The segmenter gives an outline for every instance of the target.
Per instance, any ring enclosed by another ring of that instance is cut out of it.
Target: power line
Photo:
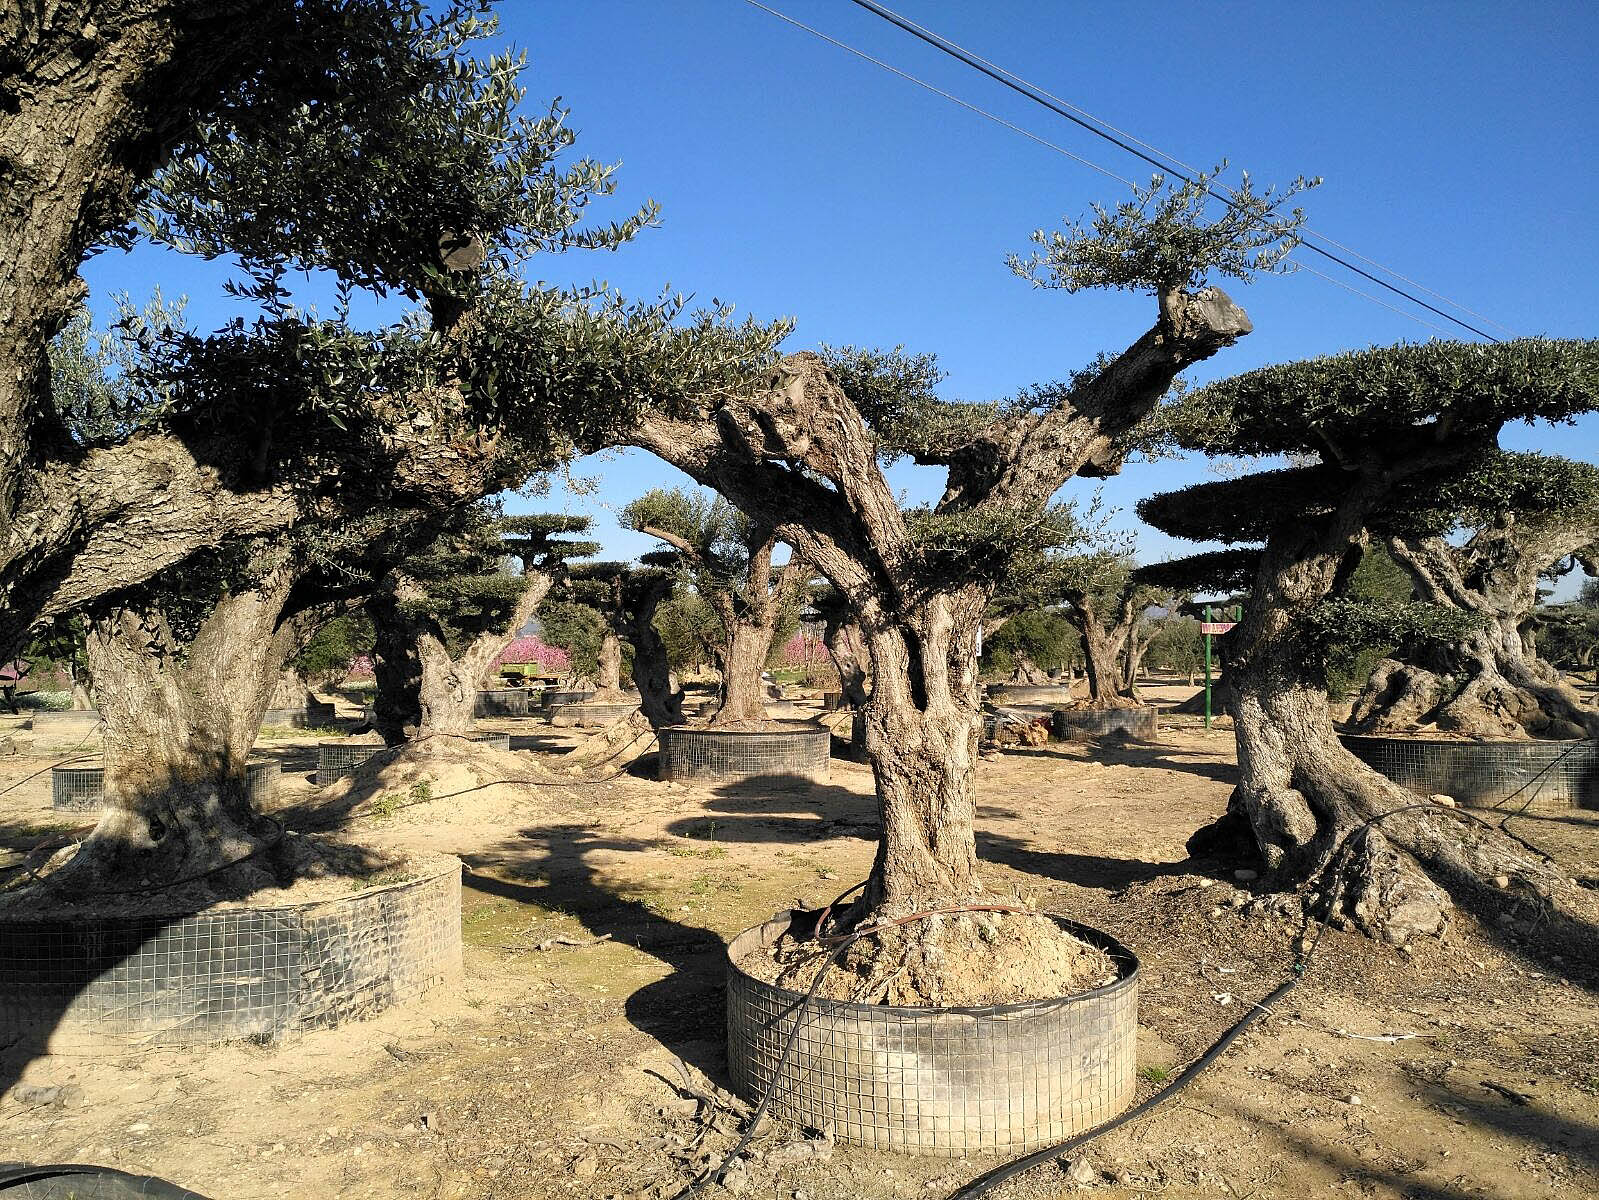
[[[1129,187],[1135,186],[1131,181],[1096,163],[1080,156],[1028,130],[941,89],[930,83],[824,33],[756,0],[745,0],[751,5],[841,50],[887,71],[982,117]]]
[[[946,38],[907,19],[873,0],[850,0],[855,4],[1008,88],[1151,165],[1164,174],[1172,175],[1191,185],[1197,180],[1172,165],[1141,148],[1154,149],[1128,135],[1109,132],[1112,127],[1082,110],[1057,100],[1020,77],[990,63]],[[1392,284],[1325,248],[1301,237],[1299,241],[1305,248],[1428,311],[1490,342],[1502,340]],[[1240,206],[1229,196],[1207,185],[1203,189],[1206,194],[1238,211]],[[1441,300],[1467,312],[1471,311],[1440,296]]]
[[[1170,153],[1141,140],[1134,135],[1057,95],[1027,81],[973,51],[935,33],[907,18],[899,19],[914,27],[916,32],[945,41],[982,64],[1054,101],[1096,125],[1196,175],[1200,173],[1200,169]],[[1466,314],[1513,336],[1513,330],[1458,302],[1431,289],[1398,271],[1361,253],[1318,230],[1307,227],[1305,232],[1367,264]],[[1350,288],[1358,294],[1377,301],[1366,293]],[[1438,328],[1425,322],[1432,329]]]

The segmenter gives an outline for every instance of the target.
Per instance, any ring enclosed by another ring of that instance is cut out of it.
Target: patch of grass
[[[689,894],[698,898],[708,898],[719,893],[728,893],[737,894],[743,890],[743,885],[737,881],[716,873],[705,873],[696,877],[690,884],[688,890]]]
[[[1149,1064],[1139,1069],[1137,1073],[1139,1077],[1155,1085],[1165,1084],[1171,1077],[1172,1073],[1169,1067],[1157,1064]]]

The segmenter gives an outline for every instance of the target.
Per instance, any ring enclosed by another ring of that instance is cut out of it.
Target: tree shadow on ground
[[[682,836],[701,836],[708,821],[731,840],[755,843],[809,843],[836,837],[876,838],[880,821],[875,795],[862,795],[836,784],[822,783],[803,776],[783,774],[752,780],[730,781],[714,787],[699,813],[670,823],[666,831]]]
[[[1280,1124],[1272,1127],[1268,1136],[1280,1139],[1284,1146],[1305,1159],[1322,1161],[1366,1195],[1383,1185],[1409,1200],[1477,1200],[1491,1194],[1472,1182],[1463,1187],[1423,1182],[1413,1172],[1381,1165],[1342,1148],[1301,1135]],[[1547,1114],[1531,1106],[1508,1113],[1493,1105],[1463,1104],[1463,1098],[1452,1090],[1445,1090],[1446,1102],[1463,1108],[1467,1121],[1478,1126],[1481,1132],[1464,1136],[1485,1136],[1491,1132],[1507,1133],[1533,1144],[1569,1153],[1583,1138],[1592,1139],[1596,1132],[1592,1126]],[[1233,1101],[1212,1095],[1195,1101],[1220,1111],[1247,1127],[1259,1128],[1260,1116]],[[1238,1190],[1239,1180],[1229,1181],[1233,1195],[1250,1194]],[[1427,1110],[1417,1102],[1415,1115],[1420,1119]],[[1581,1156],[1591,1158],[1591,1150],[1583,1149]],[[1522,1193],[1505,1193],[1503,1200]],[[1429,1101],[1440,1102],[1428,1094]],[[1516,1117],[1507,1123],[1505,1117]]]
[[[1158,742],[1141,742],[1129,740],[1103,739],[1097,742],[1081,743],[1057,743],[1040,747],[1011,746],[1000,748],[1005,756],[1054,759],[1069,761],[1084,761],[1063,752],[1068,745],[1086,747],[1091,753],[1087,760],[1109,766],[1118,765],[1159,768],[1185,773],[1216,782],[1236,785],[1239,779],[1239,769],[1232,763],[1211,761],[1201,753]]]
[[[1219,874],[1205,868],[1216,865],[1187,859],[1176,862],[1156,862],[1035,849],[1015,838],[979,829],[976,836],[979,861],[1000,864],[1029,875],[1090,888],[1119,891],[1133,884],[1167,876]]]
[[[569,825],[525,828],[518,836],[531,855],[468,855],[464,885],[471,890],[570,915],[595,937],[606,937],[649,954],[671,970],[669,974],[630,993],[623,1009],[629,1023],[701,1070],[721,1086],[727,1086],[725,1054],[724,940],[717,931],[679,921],[647,898],[625,894],[602,883],[588,857],[597,851],[646,851],[652,844],[637,839],[605,837]],[[545,886],[529,886],[531,880],[542,880]]]

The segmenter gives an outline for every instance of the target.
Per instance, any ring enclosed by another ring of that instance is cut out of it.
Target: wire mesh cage
[[[529,714],[531,689],[522,688],[483,689],[477,693],[473,714],[478,717],[524,717]]]
[[[793,776],[821,781],[828,779],[831,735],[827,728],[807,722],[795,722],[773,730],[729,730],[691,726],[670,726],[657,731],[661,780],[728,779]]]
[[[316,782],[323,785],[353,773],[369,759],[387,748],[383,743],[356,743],[340,741],[336,742],[323,742],[318,744],[318,765]]]
[[[556,690],[552,689],[543,691],[540,698],[542,704],[547,707],[556,705],[580,703],[590,699],[596,694],[593,690]]]
[[[639,706],[636,700],[610,703],[587,702],[555,704],[547,707],[546,718],[553,727],[590,728],[602,727],[624,718],[637,711]]]
[[[271,908],[224,908],[191,915],[58,920],[0,919],[0,1043],[48,1035],[53,1045],[203,1044],[241,1039],[274,1040],[298,1031],[342,1024],[418,996],[461,969],[460,862],[452,860],[419,879],[369,889],[329,901]]]
[[[1155,740],[1158,734],[1158,710],[1152,707],[1137,708],[1087,709],[1064,709],[1056,711],[1051,718],[1051,731],[1057,739],[1065,741],[1090,741],[1116,735],[1147,741]]]
[[[104,766],[57,766],[51,770],[52,808],[57,811],[76,812],[99,811],[104,805]],[[258,804],[267,799],[276,791],[281,775],[280,765],[275,759],[246,762],[246,783],[250,800]]]
[[[1593,740],[1555,741],[1475,741],[1356,735],[1344,735],[1339,739],[1355,756],[1400,786],[1422,795],[1446,794],[1462,805],[1480,807],[1502,805],[1514,809],[1558,811],[1578,807],[1599,810],[1599,743]]]
[[[306,708],[278,708],[268,709],[263,713],[262,728],[306,728],[311,724]]]
[[[482,731],[470,735],[471,740],[484,744],[495,749],[507,751],[511,750],[511,735],[507,732]]]
[[[1107,951],[1118,965],[1119,979],[1097,989],[1057,1000],[980,1008],[911,1008],[818,999],[806,1004],[801,993],[758,980],[739,967],[746,956],[774,943],[790,926],[790,913],[738,935],[729,945],[727,979],[729,1068],[735,1092],[753,1100],[771,1087],[773,1115],[816,1129],[830,1124],[838,1139],[878,1149],[946,1156],[1025,1151],[1059,1142],[1124,1110],[1136,1086],[1138,962],[1132,954],[1105,933],[1055,917],[1067,932]],[[794,1044],[785,1060],[782,1048],[793,1032]]]

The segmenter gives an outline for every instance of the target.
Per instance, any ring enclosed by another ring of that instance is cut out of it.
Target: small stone
[[[436,1112],[429,1111],[422,1114],[419,1123],[424,1130],[436,1134],[441,1132],[442,1124]],[[329,1132],[337,1133],[335,1129]]]
[[[1252,869],[1239,869],[1232,872],[1236,881],[1243,882],[1251,882],[1256,881],[1259,877],[1259,873]]]
[[[1363,1103],[1362,1097],[1356,1093],[1348,1096],[1346,1102],[1351,1106],[1361,1106]]]
[[[572,1165],[571,1170],[574,1176],[581,1178],[587,1178],[596,1175],[598,1164],[596,1157],[591,1154],[586,1154],[575,1161]]]
[[[47,1106],[65,1108],[79,1108],[86,1102],[82,1088],[75,1084],[46,1086],[19,1084],[10,1093],[12,1099],[21,1104],[31,1107]]]
[[[1432,802],[1439,805],[1452,808],[1456,807],[1456,802],[1454,798],[1448,795],[1442,794],[1434,794],[1429,797]]]
[[[1510,877],[1503,875],[1494,876],[1493,882],[1494,886],[1501,890],[1507,889],[1510,885]]]
[[[1099,1182],[1099,1173],[1086,1154],[1079,1154],[1068,1163],[1065,1169],[1066,1176],[1076,1183],[1083,1185],[1090,1185]]]
[[[141,1133],[148,1132],[151,1127],[149,1123],[143,1122],[137,1122],[127,1127],[127,1133]]]
[[[734,1159],[721,1174],[721,1184],[732,1196],[738,1196],[748,1189],[750,1181],[742,1156]]]
[[[1217,881],[1211,878],[1204,878],[1199,881],[1197,886],[1201,889],[1206,889],[1214,886]]]
[[[1224,915],[1226,910],[1220,906],[1211,907],[1209,914],[1211,918],[1218,918]]]

